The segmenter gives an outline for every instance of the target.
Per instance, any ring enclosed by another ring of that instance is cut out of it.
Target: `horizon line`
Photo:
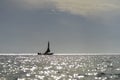
[[[120,53],[56,53],[53,55],[120,55]],[[37,55],[37,53],[0,53],[0,55]]]

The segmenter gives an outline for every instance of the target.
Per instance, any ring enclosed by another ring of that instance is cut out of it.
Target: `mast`
[[[50,44],[48,40],[48,46],[47,51],[50,52]]]

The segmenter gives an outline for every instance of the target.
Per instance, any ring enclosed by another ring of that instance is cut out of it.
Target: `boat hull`
[[[37,53],[39,55],[53,55],[55,53],[46,53],[48,54]]]

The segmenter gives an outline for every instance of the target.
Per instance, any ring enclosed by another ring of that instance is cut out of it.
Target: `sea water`
[[[0,80],[120,80],[120,56],[118,55],[97,55],[47,55],[39,55],[41,56],[35,55],[1,55],[0,58]]]

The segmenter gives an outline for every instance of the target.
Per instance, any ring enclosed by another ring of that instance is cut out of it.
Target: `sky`
[[[118,0],[1,0],[0,3],[0,53],[29,53],[44,52],[47,47],[47,42],[50,41],[51,46],[51,50],[56,53],[119,53],[120,51],[120,20],[120,1]]]

